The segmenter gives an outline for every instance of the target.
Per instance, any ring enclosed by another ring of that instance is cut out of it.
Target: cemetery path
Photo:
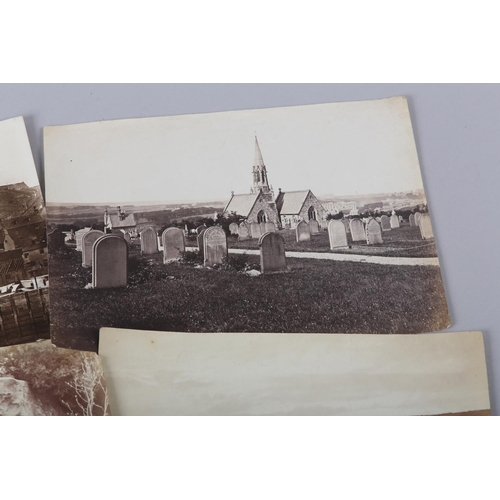
[[[398,257],[372,256],[365,255],[347,254],[324,253],[316,252],[302,252],[286,251],[285,253],[287,258],[301,258],[327,260],[341,261],[360,262],[390,265],[425,266],[439,266],[439,262],[437,257],[420,258]],[[260,255],[260,250],[240,249],[229,249],[229,253],[255,255]]]

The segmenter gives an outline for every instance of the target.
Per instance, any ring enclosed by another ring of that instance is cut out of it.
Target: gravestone
[[[336,248],[348,246],[346,233],[344,223],[339,220],[331,220],[328,224],[328,232],[330,244],[330,249],[332,250]]]
[[[92,282],[93,288],[109,288],[126,287],[128,282],[128,245],[124,239],[112,234],[102,236],[96,240],[93,246],[92,271]]]
[[[360,241],[364,241],[366,237],[365,235],[365,231],[363,222],[359,219],[352,219],[350,222],[350,227],[351,235],[353,242]]]
[[[260,255],[260,267],[262,273],[267,273],[281,271],[286,269],[285,243],[283,238],[280,234],[273,232],[263,234],[259,241]]]
[[[380,222],[382,231],[390,231],[391,229],[391,223],[389,217],[386,215],[382,215],[380,219]]]
[[[276,227],[274,223],[272,222],[266,222],[265,224],[264,233],[269,232],[276,232]]]
[[[319,234],[320,232],[319,224],[317,220],[313,219],[312,218],[309,222],[309,225],[310,231],[312,235]]]
[[[383,243],[381,227],[377,221],[373,219],[368,221],[366,228],[366,240],[368,245],[375,244],[379,244]]]
[[[238,241],[244,241],[250,239],[249,228],[247,223],[243,221],[239,226],[238,229]]]
[[[202,230],[197,236],[198,252],[202,257],[204,254],[204,249],[203,236],[204,232],[208,229],[205,227],[204,226]]]
[[[149,227],[140,232],[140,236],[141,250],[141,254],[146,255],[150,255],[158,253],[158,243],[156,231],[153,228]]]
[[[122,238],[124,238],[124,232],[122,230],[118,229],[114,229],[111,233],[112,234]]]
[[[435,238],[434,237],[431,222],[430,216],[427,214],[422,214],[421,218],[420,219],[419,226],[422,238],[423,240]]]
[[[83,235],[90,231],[92,229],[90,228],[85,228],[75,232],[76,250],[81,252],[82,250],[82,241]]]
[[[93,250],[93,246],[96,240],[105,235],[103,232],[98,230],[91,230],[83,235],[82,242],[82,267],[92,267]]]
[[[123,236],[126,242],[129,243],[131,242],[131,237],[129,233],[127,232],[123,232]]]
[[[285,225],[285,229],[289,230],[290,228],[291,230],[291,224],[290,222],[286,222]]]
[[[185,245],[184,234],[183,230],[176,227],[170,227],[165,230],[162,234],[163,258],[163,262],[166,263],[180,258],[182,254],[185,250]]]
[[[392,215],[390,219],[390,223],[391,229],[395,229],[400,227],[399,220],[398,216],[394,214],[395,215]]]
[[[414,225],[418,227],[420,226],[420,221],[422,214],[418,212],[417,211],[414,215]]]
[[[232,235],[238,235],[238,224],[237,224],[233,222],[229,226],[229,230]]]
[[[348,234],[350,233],[350,229],[349,220],[345,218],[341,219],[341,221],[344,225],[346,234]]]
[[[204,265],[210,267],[217,264],[222,264],[227,257],[228,250],[227,249],[227,238],[223,228],[216,226],[214,226],[207,229],[203,234],[204,260]]]
[[[65,248],[66,244],[66,235],[58,229],[54,229],[52,232],[48,233],[48,244],[49,252],[52,253],[58,250]]]
[[[300,221],[297,225],[295,229],[296,231],[296,240],[297,242],[306,241],[310,241],[311,239],[311,232],[309,226],[305,221]]]
[[[203,231],[207,228],[206,227],[205,225],[201,225],[196,228],[196,232],[198,235]]]
[[[415,226],[415,218],[414,214],[411,214],[409,218],[409,222],[411,227]]]
[[[250,237],[253,238],[260,238],[261,234],[262,236],[260,225],[259,223],[250,223],[249,225]]]

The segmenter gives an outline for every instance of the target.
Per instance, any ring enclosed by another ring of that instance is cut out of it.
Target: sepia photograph
[[[50,338],[49,327],[48,261],[46,229],[46,216],[44,203],[23,118],[19,117],[0,122],[0,346],[10,345]]]
[[[33,343],[0,348],[0,416],[106,416],[110,414],[108,395],[100,358],[94,353],[55,347],[48,339]]]
[[[103,328],[100,333],[99,350],[114,415],[387,415],[458,415],[487,416],[491,414],[484,344],[481,332],[447,332],[439,334],[403,335],[323,334],[191,333],[140,331]]]
[[[424,190],[406,97],[399,96],[387,99],[164,117],[132,119],[48,127],[44,129],[45,167],[50,257],[51,337],[57,346],[97,351],[100,327],[186,332],[242,332],[408,334],[438,331],[451,326],[428,203]]]

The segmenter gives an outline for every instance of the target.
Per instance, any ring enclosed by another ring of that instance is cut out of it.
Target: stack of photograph
[[[132,415],[489,415],[490,407],[483,340],[481,332],[441,332],[451,325],[432,223],[432,202],[426,196],[406,97],[375,100],[111,121],[44,127],[45,208],[22,118],[2,122],[0,140],[13,145],[14,130],[25,160],[2,158],[0,180],[0,346],[0,414]],[[38,363],[44,363],[44,377],[37,376]]]

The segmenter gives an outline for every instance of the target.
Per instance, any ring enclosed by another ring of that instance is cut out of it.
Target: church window
[[[308,214],[309,220],[317,220],[316,210],[315,210],[314,206],[311,206],[308,211]]]
[[[257,215],[257,220],[259,223],[263,222],[267,222],[267,216],[263,210],[261,210]]]

